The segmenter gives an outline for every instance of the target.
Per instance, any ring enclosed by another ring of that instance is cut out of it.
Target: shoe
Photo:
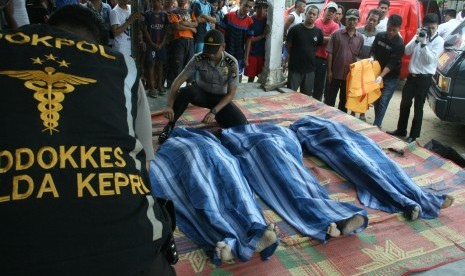
[[[366,122],[366,118],[365,114],[361,114],[359,118],[360,120]]]
[[[166,95],[167,94],[167,90],[163,87],[159,89],[159,95]]]
[[[386,133],[394,136],[400,136],[402,137],[407,135],[405,134],[407,133],[396,130],[393,130],[395,131],[386,131]]]
[[[170,124],[169,124],[164,127],[162,132],[161,133],[158,138],[159,144],[161,144],[165,142],[169,137],[170,133],[172,132],[173,128]]]
[[[415,139],[417,138],[409,137],[404,141],[409,144],[415,141],[417,140]]]
[[[153,98],[157,98],[159,95],[158,91],[156,90],[149,90],[149,96]]]

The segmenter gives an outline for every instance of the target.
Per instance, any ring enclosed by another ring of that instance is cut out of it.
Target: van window
[[[446,48],[443,54],[440,56],[439,61],[438,69],[443,73],[447,73],[452,66],[458,58],[460,58],[461,54],[465,49],[465,22],[459,25],[450,35],[445,42],[445,46]]]

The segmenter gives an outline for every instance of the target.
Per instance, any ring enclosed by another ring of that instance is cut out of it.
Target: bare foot
[[[339,229],[337,227],[336,223],[332,223],[328,226],[327,233],[328,235],[332,237],[339,237],[341,233]]]
[[[441,209],[444,209],[449,207],[453,204],[454,200],[454,197],[451,195],[447,194],[445,199],[441,207]]]
[[[416,207],[412,209],[411,214],[411,220],[415,220],[418,219],[419,214],[419,210],[420,210],[419,206],[414,206]]]
[[[278,237],[279,231],[277,227],[276,228],[274,224],[269,224],[267,228],[267,229],[258,243],[255,251],[257,252],[261,252],[262,251],[271,245],[275,243],[276,243]]]
[[[222,241],[218,242],[217,242],[215,250],[218,257],[219,258],[220,258],[223,263],[231,263],[234,259],[234,257],[232,253],[231,247],[224,242]]]
[[[363,225],[365,221],[365,218],[361,215],[357,214],[350,218],[343,221],[339,223],[339,228],[344,236],[352,233]]]

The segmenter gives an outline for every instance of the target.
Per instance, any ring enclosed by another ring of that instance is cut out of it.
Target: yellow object
[[[372,63],[370,59],[363,59],[350,65],[350,71],[347,77],[346,88],[347,101],[345,107],[353,112],[364,113],[368,110],[370,104],[376,101],[381,95],[381,89],[384,83],[376,84],[375,81],[376,77],[381,74],[381,67],[377,60]]]

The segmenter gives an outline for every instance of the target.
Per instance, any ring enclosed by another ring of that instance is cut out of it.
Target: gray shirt
[[[221,60],[215,66],[214,62],[209,59],[208,56],[202,53],[196,54],[189,62],[181,73],[182,74],[190,78],[194,76],[195,72],[198,72],[198,76],[197,85],[202,89],[209,93],[221,95],[226,95],[228,86],[237,87],[239,82],[238,75],[238,62],[234,57],[226,52],[223,52]]]

